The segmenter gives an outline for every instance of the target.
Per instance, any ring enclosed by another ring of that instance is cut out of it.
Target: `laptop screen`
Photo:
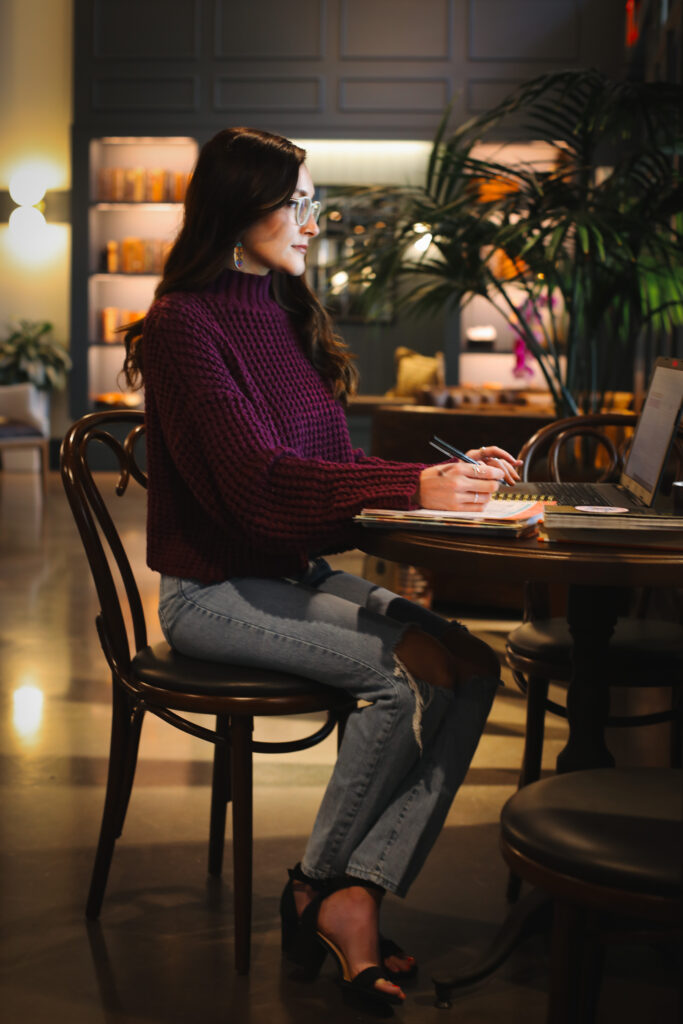
[[[655,364],[647,394],[620,482],[642,501],[651,506],[657,492],[683,408],[683,360],[660,357]]]

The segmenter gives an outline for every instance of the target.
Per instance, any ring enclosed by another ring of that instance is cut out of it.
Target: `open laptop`
[[[523,482],[513,485],[503,485],[491,496],[495,499],[532,499],[549,501],[568,506],[615,506],[630,509],[653,508],[662,477],[683,410],[683,359],[660,357],[655,364],[646,397],[619,483],[585,483]]]

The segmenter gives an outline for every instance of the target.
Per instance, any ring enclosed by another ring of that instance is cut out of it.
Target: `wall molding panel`
[[[579,0],[478,0],[468,0],[469,8],[468,58],[473,61],[576,62],[580,55],[580,27]]]
[[[448,61],[452,59],[451,44],[453,13],[453,0],[431,0],[421,3],[407,0],[340,0],[339,53],[343,60],[387,60]]]
[[[339,81],[339,111],[347,113],[428,113],[441,114],[449,100],[451,92],[450,81],[446,78],[361,78],[345,77]]]
[[[200,108],[199,100],[200,86],[198,77],[194,75],[170,77],[100,77],[92,82],[92,110],[103,112],[126,111],[138,113],[151,112],[157,113],[161,112],[185,114],[198,112]]]
[[[215,79],[213,95],[214,110],[229,112],[243,111],[264,113],[277,112],[288,112],[319,114],[324,113],[324,82],[321,76],[300,77],[252,76],[220,76]]]
[[[232,0],[214,0],[214,54],[215,58],[231,60],[282,61],[322,60],[325,56],[326,14],[326,0],[297,0],[296,7],[279,3],[248,0],[238,4]]]
[[[104,59],[149,61],[199,59],[201,55],[201,0],[185,0],[181,3],[161,0],[95,0],[92,4],[92,53],[95,58]]]

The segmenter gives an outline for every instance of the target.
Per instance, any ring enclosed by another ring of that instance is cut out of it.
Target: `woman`
[[[281,901],[283,949],[314,975],[329,950],[337,960],[347,994],[371,1003],[399,1003],[405,996],[396,981],[414,972],[414,959],[378,934],[379,906],[385,890],[404,896],[437,836],[475,750],[499,680],[496,656],[463,628],[359,578],[331,570],[323,555],[353,547],[352,518],[363,507],[473,509],[503,481],[517,480],[514,458],[495,446],[473,453],[477,466],[459,462],[430,466],[386,462],[352,449],[343,408],[357,381],[351,358],[303,277],[308,244],[316,235],[319,210],[302,150],[283,138],[247,128],[223,130],[202,148],[187,194],[184,220],[147,317],[128,332],[125,372],[130,384],[145,383],[148,463],[148,563],[161,574],[160,619],[170,645],[188,655],[288,670],[343,688],[358,698],[301,864],[292,870]]]

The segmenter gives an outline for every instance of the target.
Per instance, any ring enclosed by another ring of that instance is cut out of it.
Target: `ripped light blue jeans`
[[[447,620],[363,579],[330,568],[325,559],[317,559],[297,578],[236,578],[210,585],[162,576],[159,615],[165,637],[175,649],[190,656],[289,671],[348,691],[361,702],[349,717],[340,750],[301,863],[306,875],[324,880],[347,874],[379,885],[395,894],[405,895],[437,837],[477,747],[499,680],[493,677],[473,676],[453,690],[435,688],[411,676],[394,653],[405,630],[412,624],[439,638],[451,624]]]

